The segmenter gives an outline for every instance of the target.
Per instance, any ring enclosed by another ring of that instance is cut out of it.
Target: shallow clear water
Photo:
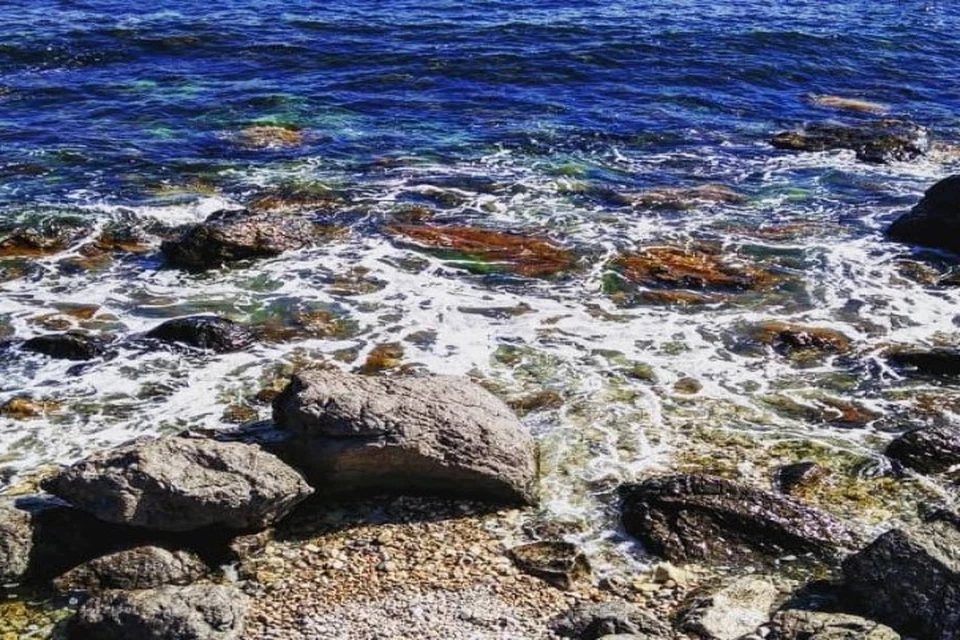
[[[954,389],[938,383],[907,381],[883,364],[885,346],[955,342],[958,290],[916,278],[910,248],[884,241],[881,230],[936,180],[958,170],[960,95],[955,90],[960,19],[947,2],[439,2],[226,2],[154,2],[150,12],[116,0],[38,1],[0,8],[0,227],[35,226],[66,218],[93,229],[87,239],[47,258],[0,258],[0,330],[19,340],[70,325],[127,337],[175,316],[209,311],[258,326],[289,327],[306,311],[323,311],[335,329],[295,332],[235,355],[186,354],[128,349],[77,374],[68,363],[7,351],[0,367],[0,402],[24,393],[50,404],[45,416],[19,420],[0,416],[0,459],[14,471],[71,459],[137,434],[228,427],[225,411],[246,420],[270,417],[258,391],[312,359],[358,369],[379,344],[402,343],[402,364],[434,373],[471,374],[511,401],[553,390],[561,399],[523,417],[544,446],[545,514],[570,521],[592,542],[609,536],[612,486],[644,473],[694,461],[761,482],[773,462],[789,461],[812,442],[856,460],[865,479],[891,434],[923,421],[953,419]],[[249,204],[280,189],[321,194],[327,205],[306,208],[317,221],[343,227],[341,235],[312,249],[198,275],[165,268],[157,249],[163,232],[227,206]],[[782,283],[771,291],[730,295],[694,307],[626,301],[610,294],[611,258],[654,245],[693,246],[776,271]],[[383,229],[416,206],[432,215],[431,224],[471,225],[546,238],[575,252],[578,267],[565,275],[543,279],[470,271],[462,261],[397,242]],[[802,155],[775,150],[767,142],[771,134],[809,122],[863,123],[879,116],[824,107],[812,99],[823,94],[866,99],[926,127],[942,146],[916,162],[870,166],[844,151]],[[837,329],[852,340],[851,354],[798,364],[749,339],[751,327],[773,320]],[[722,184],[743,196],[738,202],[696,202],[680,209],[628,204],[615,194]],[[145,252],[85,261],[82,245],[119,222],[148,229]],[[253,126],[280,126],[296,132],[295,140],[257,145],[243,132]],[[852,403],[872,416],[853,429],[831,418],[830,402]],[[875,526],[911,512],[905,505],[856,516]],[[949,272],[951,260],[922,254],[919,264]],[[78,305],[92,305],[90,320],[63,314]]]

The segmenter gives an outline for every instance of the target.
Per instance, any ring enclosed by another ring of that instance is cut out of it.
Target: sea
[[[656,473],[706,471],[769,488],[777,466],[812,459],[828,469],[824,486],[807,496],[812,503],[874,530],[914,517],[918,503],[951,503],[951,479],[897,478],[881,451],[895,435],[914,426],[957,421],[960,389],[948,381],[918,378],[890,366],[888,350],[957,344],[960,316],[957,263],[954,257],[886,240],[882,231],[938,180],[960,170],[960,12],[947,0],[675,0],[670,2],[602,0],[329,0],[177,0],[0,0],[0,240],[19,231],[69,229],[72,239],[57,251],[0,258],[0,403],[29,398],[31,411],[0,414],[0,467],[8,487],[23,486],[39,470],[142,435],[230,429],[271,418],[270,398],[294,370],[318,365],[382,375],[425,373],[469,376],[513,405],[541,445],[542,504],[531,518],[562,524],[563,535],[586,546],[600,568],[645,561],[616,523],[616,486]],[[307,217],[330,231],[317,246],[198,272],[172,268],[160,252],[161,241],[217,211],[248,207]],[[771,136],[813,124],[861,126],[884,119],[906,120],[929,130],[931,151],[918,159],[869,164],[843,149],[808,153],[773,148]],[[208,312],[256,328],[263,336],[254,347],[227,355],[144,345],[135,338],[168,318]],[[563,270],[521,268],[514,257],[397,234],[411,227],[484,230],[488,239],[529,238],[563,253]],[[768,286],[713,286],[687,276],[672,280],[664,266],[642,267],[653,280],[631,281],[626,258],[673,256],[731,273],[772,273]],[[84,365],[21,351],[25,338],[75,329],[115,340],[110,355]],[[777,342],[778,331],[792,325],[842,334],[843,347],[792,350]]]

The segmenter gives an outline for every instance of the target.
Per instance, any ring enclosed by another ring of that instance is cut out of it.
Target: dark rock
[[[51,255],[63,250],[86,234],[87,230],[76,226],[54,221],[48,221],[39,228],[22,228],[13,230],[0,239],[0,258],[13,257],[38,257]]]
[[[960,253],[960,175],[954,175],[938,182],[928,189],[922,199],[909,212],[902,215],[890,225],[886,231],[886,235],[893,240]]]
[[[708,640],[733,640],[754,632],[770,618],[770,614],[780,596],[779,590],[769,581],[754,577],[743,577],[722,588],[708,596],[697,599],[682,615],[680,621],[680,628]]]
[[[132,591],[109,591],[88,600],[67,625],[67,640],[115,640],[121,638],[125,640],[235,640],[242,636],[249,599],[235,587],[219,585],[198,585],[185,587],[166,586],[148,590]]]
[[[146,589],[167,585],[188,585],[203,577],[208,571],[208,567],[193,553],[183,550],[169,550],[156,546],[148,545],[123,550],[94,559],[74,568],[54,580],[54,586],[60,591],[98,591],[108,589]]]
[[[844,560],[843,571],[848,595],[855,607],[868,616],[892,627],[902,634],[938,640],[956,640],[960,631],[960,531],[946,522],[930,522],[915,530],[894,529],[883,534],[864,549]]]
[[[778,612],[773,617],[770,634],[766,640],[900,640],[901,636],[887,626],[854,615],[792,609]]]
[[[293,507],[311,494],[312,490],[298,473],[273,456],[252,445],[183,438],[163,438],[154,440],[141,440],[125,446],[95,454],[71,466],[44,482],[44,488],[105,521],[132,525],[159,531],[180,532],[214,526],[243,531],[262,529],[285,516]]]
[[[805,461],[781,466],[776,471],[774,481],[776,489],[783,494],[791,495],[799,490],[813,485],[821,481],[826,474],[826,470],[818,463],[810,461]]]
[[[722,478],[694,474],[655,477],[638,484],[622,486],[622,520],[627,531],[641,540],[650,552],[674,562],[709,560],[724,562],[770,558],[785,554],[811,554],[824,560],[834,560],[840,548],[854,546],[855,538],[845,526],[832,517],[784,496],[744,486]]]
[[[885,452],[888,457],[907,467],[926,474],[939,473],[947,470],[952,466],[960,464],[960,428],[952,425],[943,425],[917,428],[906,432],[895,439],[889,444]]]
[[[605,636],[617,634],[634,634],[659,638],[672,637],[671,629],[665,624],[646,611],[635,605],[622,602],[613,602],[581,604],[554,620],[551,626],[554,632],[562,637],[584,640],[596,640]]]
[[[14,499],[0,498],[0,583],[40,582],[50,579],[71,567],[114,548],[128,533],[125,529],[104,523],[56,499],[35,496]]]
[[[911,350],[895,351],[887,355],[889,361],[898,368],[909,374],[914,374],[934,376],[960,376],[960,350],[948,348],[936,348],[928,350]]]
[[[214,316],[189,316],[166,321],[148,332],[145,337],[166,342],[180,343],[201,349],[210,350],[220,353],[242,350],[255,340],[251,331],[227,319]]]
[[[311,370],[294,375],[285,390],[273,401],[274,421],[279,428],[290,431],[292,458],[321,493],[404,493],[468,497],[499,503],[533,503],[537,476],[536,446],[532,437],[504,403],[468,379],[444,376],[420,377],[371,377],[331,371]]]
[[[910,160],[926,153],[930,149],[927,129],[911,123],[894,120],[882,120],[863,126],[849,126],[826,124],[812,124],[799,131],[782,132],[772,138],[771,143],[775,148],[801,151],[816,152],[837,149],[846,149],[853,150],[860,161],[876,163]]]
[[[585,556],[575,544],[561,541],[539,541],[514,547],[509,550],[509,555],[522,571],[541,578],[561,589],[569,589],[577,582],[590,576],[590,566]]]
[[[299,249],[309,246],[313,243],[315,232],[313,225],[305,219],[290,216],[270,215],[245,215],[226,212],[212,215],[208,220],[189,229],[179,239],[162,242],[161,250],[170,264],[191,269],[209,269],[233,261],[277,256],[285,251]]]
[[[57,359],[80,360],[89,360],[103,355],[106,350],[106,341],[101,338],[91,336],[78,331],[71,331],[63,333],[42,335],[32,338],[23,343],[22,348],[27,351],[38,353]]]

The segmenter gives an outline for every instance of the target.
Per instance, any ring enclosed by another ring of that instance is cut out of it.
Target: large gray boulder
[[[209,570],[202,560],[192,552],[184,550],[169,550],[155,545],[145,545],[119,551],[96,558],[74,568],[54,580],[54,586],[60,591],[96,591],[108,589],[145,589],[168,585],[189,585],[204,576]]]
[[[0,584],[45,581],[73,566],[110,549],[128,534],[127,530],[103,522],[54,498],[34,496],[18,498],[0,498]]]
[[[253,215],[240,211],[216,212],[205,221],[190,228],[179,237],[162,243],[161,250],[169,263],[173,265],[198,270],[214,268],[233,261],[277,256],[285,251],[304,248],[314,243],[316,235],[314,225],[307,220],[293,216],[271,215]]]
[[[785,496],[745,486],[722,478],[697,474],[652,477],[638,484],[622,486],[622,521],[628,533],[639,538],[650,552],[674,562],[702,561],[734,562],[770,559],[780,555],[810,553],[824,560],[834,560],[841,549],[855,547],[856,540],[853,534],[835,518]]]
[[[249,603],[248,597],[235,587],[219,585],[197,585],[186,587],[163,586],[156,589],[134,591],[108,591],[87,601],[67,625],[68,640],[220,640],[234,640],[242,637],[245,616]]]
[[[652,639],[673,637],[671,628],[652,614],[634,604],[616,601],[580,604],[552,621],[551,628],[555,634],[565,638],[572,638],[578,640],[595,640],[612,635],[625,635],[630,634]]]
[[[45,489],[104,521],[137,526],[157,531],[180,532],[214,526],[243,531],[262,529],[284,517],[292,508],[311,494],[312,490],[298,473],[276,457],[253,445],[184,438],[162,438],[141,441],[98,453],[65,469],[43,483]]]
[[[763,624],[769,620],[771,612],[781,595],[777,587],[769,581],[761,578],[746,576],[738,579],[709,595],[698,599],[690,606],[680,619],[680,627],[701,637],[710,640],[733,640],[754,632]]]
[[[856,616],[847,614],[790,609],[777,612],[773,618],[767,640],[900,640],[901,636],[892,629],[879,623]]]
[[[931,522],[918,529],[905,530],[895,529],[881,535],[863,550],[847,558],[843,563],[846,592],[854,604],[868,616],[892,627],[902,634],[934,640],[956,640],[960,635],[960,532],[951,523]]]
[[[954,175],[940,181],[928,189],[919,203],[892,223],[886,231],[886,235],[893,240],[924,246],[948,250],[954,252],[960,252],[960,175]]]
[[[499,503],[532,503],[535,499],[537,460],[535,441],[508,407],[490,393],[465,378],[441,376],[421,377],[369,377],[330,371],[307,371],[294,375],[286,388],[274,401],[274,420],[277,426],[292,433],[291,448],[294,463],[305,471],[318,492],[334,494],[373,493],[381,492],[463,496]]]

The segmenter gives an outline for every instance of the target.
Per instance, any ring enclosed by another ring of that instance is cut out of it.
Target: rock
[[[775,148],[811,152],[839,149],[853,150],[860,161],[876,163],[911,160],[926,153],[930,146],[927,129],[914,124],[896,120],[881,120],[874,123],[861,126],[850,126],[827,124],[812,124],[799,131],[782,132],[772,138],[771,143]]]
[[[580,640],[595,640],[606,636],[620,634],[631,634],[655,638],[672,637],[671,629],[667,625],[636,605],[623,602],[613,601],[612,602],[580,604],[570,611],[554,620],[551,626],[554,632],[562,637],[573,638]]]
[[[743,577],[724,587],[710,596],[697,600],[681,617],[680,628],[710,640],[733,640],[755,631],[770,618],[770,613],[780,596],[779,590],[769,581],[753,577]]]
[[[169,264],[190,269],[210,269],[233,261],[277,256],[286,251],[304,248],[311,245],[315,236],[315,228],[308,220],[291,216],[273,215],[248,215],[243,212],[222,212],[214,214],[204,222],[192,227],[177,239],[164,241],[160,247]]]
[[[686,586],[692,582],[695,578],[695,573],[688,568],[682,568],[668,562],[660,562],[654,566],[653,575],[654,581],[658,584],[665,584],[671,582],[680,586]]]
[[[895,439],[889,444],[885,452],[886,456],[908,468],[927,474],[939,473],[949,470],[952,466],[960,464],[960,428],[954,425],[941,425],[914,429],[906,432]]]
[[[159,531],[180,532],[215,526],[244,531],[261,529],[279,520],[313,492],[301,476],[274,456],[252,445],[183,438],[162,438],[154,440],[144,440],[95,454],[67,468],[43,483],[45,489],[105,521],[133,525]]]
[[[826,475],[826,471],[823,466],[818,463],[810,461],[805,461],[781,466],[775,472],[774,484],[776,489],[783,494],[792,495],[803,489],[810,487],[820,482]]]
[[[938,182],[928,189],[919,203],[908,212],[902,215],[887,228],[886,235],[893,240],[960,253],[960,175],[953,175]]]
[[[833,560],[841,548],[854,546],[855,538],[845,526],[832,517],[784,496],[752,488],[718,477],[682,474],[650,478],[640,484],[621,486],[623,524],[628,532],[641,540],[650,552],[674,562],[709,560],[724,562],[768,559],[783,554],[812,554],[824,560]]]
[[[0,497],[0,583],[40,582],[52,578],[69,568],[99,554],[106,552],[128,536],[128,532],[121,528],[106,524],[58,500],[47,497],[32,496],[13,499]]]
[[[811,97],[811,101],[815,104],[819,106],[852,111],[868,113],[883,114],[889,110],[889,106],[878,103],[860,99],[848,98],[832,95],[816,95]]]
[[[575,583],[590,576],[590,565],[585,556],[575,544],[561,541],[539,541],[514,547],[509,550],[509,555],[520,569],[529,574],[539,577],[561,589],[570,589]]]
[[[236,141],[243,146],[254,149],[269,149],[296,146],[302,143],[302,135],[299,130],[273,125],[259,125],[245,128],[236,135]]]
[[[474,272],[485,273],[504,271],[525,277],[540,278],[554,276],[573,269],[576,261],[573,253],[545,239],[471,227],[449,227],[426,225],[396,224],[385,229],[392,236],[409,241],[418,246],[442,252],[442,257],[450,258],[452,263]]]
[[[960,350],[951,348],[936,348],[928,350],[899,350],[891,352],[887,356],[890,363],[908,375],[913,374],[923,376],[960,376]]]
[[[193,553],[183,550],[169,550],[157,546],[147,545],[123,550],[94,559],[72,569],[56,579],[53,584],[59,591],[98,591],[108,589],[146,589],[167,585],[189,585],[202,577],[209,571],[206,565]]]
[[[847,593],[853,604],[867,616],[892,627],[904,635],[935,640],[956,640],[960,631],[960,532],[949,523],[936,521],[914,530],[894,529],[883,534],[862,550],[843,561],[843,572]]]
[[[254,336],[249,330],[227,319],[215,316],[188,316],[167,321],[147,332],[146,337],[166,342],[173,342],[220,353],[242,350],[254,341]]]
[[[537,477],[537,454],[535,442],[509,408],[484,389],[465,378],[442,376],[420,377],[370,377],[331,371],[314,370],[297,373],[272,405],[275,425],[292,433],[290,453],[298,466],[305,470],[313,486],[323,493],[342,494],[377,492],[462,496],[500,503],[534,503]]]
[[[106,341],[101,338],[91,336],[79,331],[70,331],[63,333],[38,336],[25,341],[22,346],[23,350],[42,354],[55,359],[65,359],[79,361],[90,360],[103,355],[106,350]]]
[[[611,267],[631,282],[647,286],[722,291],[759,290],[769,288],[779,280],[776,276],[761,269],[747,265],[741,265],[727,259],[705,247],[699,249],[666,247],[649,247],[635,254],[622,256],[611,262]]]
[[[128,640],[235,640],[242,636],[246,611],[249,605],[248,597],[235,587],[219,585],[196,585],[185,587],[165,586],[154,589],[128,592],[122,591],[109,591],[88,600],[67,625],[67,640],[114,640],[121,638]]]
[[[854,615],[790,609],[778,612],[774,615],[768,640],[900,640],[901,636],[887,626]]]
[[[17,257],[39,257],[48,256],[64,250],[72,243],[85,235],[86,229],[80,228],[67,224],[53,222],[45,225],[41,228],[26,228],[16,229],[0,239],[0,258]]]
[[[850,351],[850,339],[842,333],[831,329],[789,324],[775,321],[761,324],[755,330],[756,338],[766,344],[770,344],[777,352],[789,357],[805,352],[813,351],[822,354],[842,354]]]
[[[662,209],[687,209],[702,203],[744,204],[747,199],[741,194],[724,185],[714,184],[706,184],[690,188],[657,188],[637,193],[627,194],[621,196],[625,201],[634,206]]]

